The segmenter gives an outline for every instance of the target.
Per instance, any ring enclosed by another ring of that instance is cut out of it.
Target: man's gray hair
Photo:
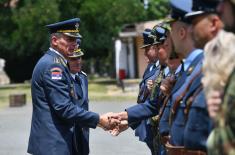
[[[51,46],[52,37],[54,36],[58,38],[62,37],[62,33],[52,33],[50,36],[49,41],[50,39],[50,44]]]

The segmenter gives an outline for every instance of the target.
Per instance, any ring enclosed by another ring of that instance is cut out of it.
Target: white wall
[[[135,78],[135,59],[134,54],[135,54],[134,50],[134,46],[133,39],[131,38],[127,38],[129,39],[125,42],[124,42],[119,39],[115,41],[115,51],[116,69],[116,77],[118,78],[120,69],[124,69],[126,74],[126,78]]]

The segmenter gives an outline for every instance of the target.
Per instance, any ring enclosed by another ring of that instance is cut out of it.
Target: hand
[[[173,77],[166,77],[166,78],[162,80],[160,88],[163,94],[165,95],[169,95],[170,94],[173,87],[175,83],[175,78]]]
[[[100,120],[99,121],[98,126],[104,129],[105,130],[111,130],[113,129],[121,123],[119,115],[118,115],[114,113],[110,112],[111,113],[107,113],[100,116]]]
[[[117,127],[112,130],[109,131],[111,135],[116,136],[117,136],[122,132],[128,129],[129,125],[128,127],[128,123],[125,119],[124,121],[121,121],[121,122]]]
[[[150,93],[152,91],[153,87],[153,80],[148,80],[147,83],[147,87]]]
[[[209,116],[214,120],[215,120],[217,115],[220,110],[222,101],[221,98],[221,93],[218,91],[213,91],[210,95],[207,100],[207,105]]]
[[[128,120],[128,113],[125,111],[121,112],[115,114],[117,115],[118,115],[118,116],[121,121],[126,120]]]

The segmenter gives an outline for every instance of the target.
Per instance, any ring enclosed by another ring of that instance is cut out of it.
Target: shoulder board
[[[60,60],[56,57],[55,56],[53,62],[59,64],[60,64]]]
[[[54,63],[61,64],[64,66],[66,66],[66,64],[63,59],[59,57],[55,57],[54,59]]]
[[[82,71],[81,71],[82,74],[86,76],[88,75],[84,72]]]

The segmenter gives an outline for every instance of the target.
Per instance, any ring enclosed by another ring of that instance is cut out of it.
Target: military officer
[[[201,81],[202,79],[202,71],[199,76],[195,78],[190,87],[185,98],[186,107],[184,111],[185,115],[185,120],[184,141],[185,153],[191,153],[206,154],[206,142],[212,128],[212,122],[208,115],[205,96]],[[216,5],[219,3],[213,1],[193,0],[192,12],[186,14],[186,18],[188,18],[192,26],[193,39],[197,48],[204,48],[205,44],[217,35],[217,34],[222,27],[222,24],[219,17],[215,12]],[[207,53],[203,54],[207,56]]]
[[[74,85],[72,81],[70,73],[67,66],[67,58],[72,55],[77,46],[76,39],[77,38],[81,37],[79,33],[79,27],[80,19],[76,18],[48,25],[47,26],[51,35],[50,40],[50,48],[42,57],[35,66],[32,77],[32,84],[31,88],[32,90],[33,112],[32,116],[31,129],[28,146],[28,153],[36,155],[74,155],[73,138],[74,123],[78,122],[83,127],[96,128],[97,125],[104,128],[109,129],[121,122],[113,115],[114,119],[110,120],[108,114],[99,116],[99,114],[85,110],[73,101],[74,91]]]
[[[137,103],[143,103],[148,100],[150,99],[150,91],[147,86],[147,84],[148,80],[152,80],[156,78],[156,77],[159,73],[160,67],[158,59],[158,55],[156,51],[155,50],[153,43],[154,43],[154,39],[150,37],[150,35],[151,29],[145,29],[145,31],[143,33],[143,46],[141,46],[141,49],[144,49],[144,55],[145,55],[147,59],[148,65],[144,73],[143,78],[139,85],[139,92],[137,100]],[[140,141],[146,142],[147,145],[151,151],[152,154],[154,154],[153,145],[153,137],[151,129],[151,125],[149,121],[150,120],[143,120],[139,126],[135,129],[135,135],[138,136]]]
[[[191,12],[192,4],[191,0],[186,2],[182,0],[182,1],[171,0],[170,5],[172,9],[171,15],[172,19],[170,22],[171,26],[171,34],[175,50],[180,59],[184,59],[184,63],[183,67],[184,71],[177,81],[170,95],[170,99],[169,100],[166,108],[164,112],[159,126],[161,134],[167,134],[168,131],[170,135],[169,143],[166,146],[168,154],[181,154],[182,151],[184,151],[183,135],[184,131],[184,115],[183,113],[185,108],[185,104],[183,102],[188,89],[193,81],[197,77],[200,72],[202,64],[203,51],[194,47],[194,43],[192,39],[191,28],[186,18],[184,17],[186,13]],[[169,125],[168,120],[170,123]]]
[[[78,47],[68,59],[68,63],[70,71],[74,85],[73,98],[73,102],[80,106],[82,108],[86,110],[88,110],[88,102],[89,104],[88,95],[88,83],[87,76],[82,70],[82,57],[84,54],[79,47],[81,43],[81,38],[78,38],[77,41]],[[78,120],[74,125],[74,144],[73,142],[74,147],[74,151],[76,154],[87,155],[89,154],[89,128],[81,126]]]
[[[157,25],[158,26],[155,26],[153,31],[153,35],[157,35],[155,37],[155,47],[158,54],[159,61],[161,65],[159,76],[157,76],[155,80],[154,78],[154,82],[155,86],[152,89],[151,96],[150,100],[147,101],[141,104],[140,104],[127,108],[125,112],[121,112],[119,113],[120,117],[124,120],[128,120],[129,126],[133,128],[135,124],[141,120],[157,115],[159,111],[161,103],[160,98],[160,93],[159,95],[160,89],[160,85],[161,81],[165,74],[165,72],[164,68],[171,49],[170,46],[170,42],[166,41],[167,37],[167,32],[169,31],[165,28],[161,26]],[[155,148],[154,146],[155,152],[154,150],[154,154],[161,154],[161,150],[160,145],[158,142]]]

